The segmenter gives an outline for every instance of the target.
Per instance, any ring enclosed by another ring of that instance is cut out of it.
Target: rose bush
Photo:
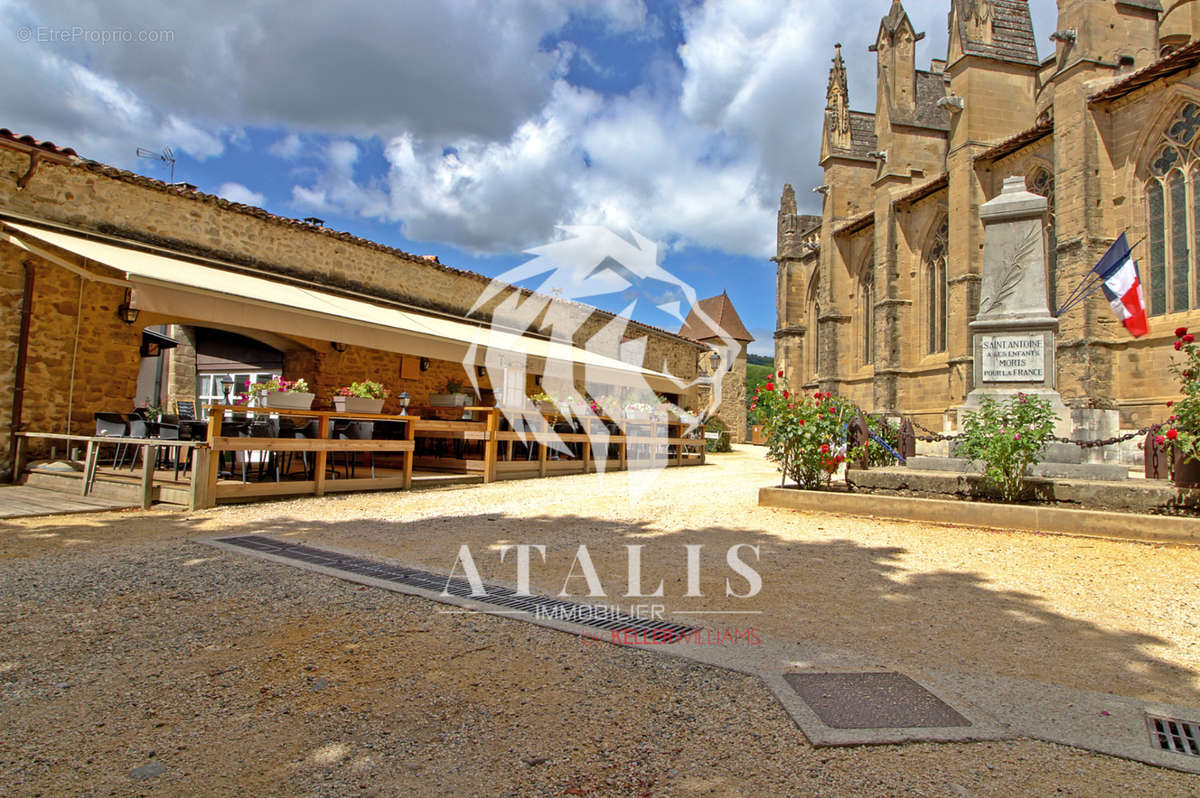
[[[1056,416],[1048,401],[1020,393],[1005,401],[997,401],[989,396],[983,399],[979,410],[967,414],[964,420],[962,433],[957,439],[956,454],[961,457],[983,461],[985,481],[996,488],[1005,501],[1016,501],[1023,489],[1026,467],[1037,462],[1043,450],[1054,434]]]
[[[843,461],[858,456],[858,450],[849,446],[847,426],[860,411],[851,401],[829,393],[795,394],[788,389],[781,372],[758,390],[751,404],[753,409],[760,410],[764,419],[763,430],[767,438],[767,458],[779,464],[784,483],[790,479],[803,488],[815,488],[828,483]]]
[[[1181,449],[1184,460],[1200,461],[1200,349],[1193,334],[1189,333],[1186,327],[1176,329],[1175,350],[1181,353],[1183,359],[1173,362],[1170,368],[1173,374],[1179,379],[1183,398],[1171,405],[1173,414],[1168,420],[1163,436]]]

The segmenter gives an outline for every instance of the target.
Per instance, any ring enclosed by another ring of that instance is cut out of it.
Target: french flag
[[[1139,337],[1148,333],[1147,314],[1137,264],[1132,258],[1125,234],[1123,232],[1092,270],[1100,278],[1104,292],[1115,314],[1134,337]]]

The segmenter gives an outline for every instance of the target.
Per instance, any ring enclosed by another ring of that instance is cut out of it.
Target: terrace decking
[[[461,408],[472,419],[440,419],[406,416],[211,405],[206,438],[203,442],[18,432],[16,473],[25,475],[25,485],[149,507],[156,501],[198,508],[256,499],[366,490],[393,490],[657,466],[699,465],[705,462],[703,436],[684,436],[685,422],[667,417],[623,420],[625,433],[609,418],[565,421],[552,414],[527,416],[520,429],[510,429],[500,409],[479,407]],[[225,412],[317,419],[317,437],[235,437],[221,434]],[[372,422],[393,436],[354,440],[330,437],[331,420]],[[100,465],[102,447],[116,444],[139,447],[142,459],[138,470]],[[26,464],[30,441],[66,441],[66,458]],[[162,449],[191,462],[190,470],[157,467]],[[262,461],[289,456],[291,467],[276,480],[273,468],[260,468]]]

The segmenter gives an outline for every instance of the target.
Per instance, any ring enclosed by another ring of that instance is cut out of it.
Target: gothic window
[[[1149,164],[1150,177],[1146,184],[1149,313],[1153,315],[1184,311],[1198,306],[1197,295],[1200,285],[1200,208],[1197,201],[1200,189],[1200,105],[1187,103],[1167,128]]]
[[[948,280],[947,267],[948,245],[948,218],[944,216],[936,227],[925,250],[924,262],[925,280],[925,304],[927,331],[927,352],[932,353],[946,352],[947,347],[947,334]]]
[[[1048,300],[1049,309],[1053,313],[1057,311],[1058,303],[1057,280],[1058,276],[1057,263],[1057,246],[1055,226],[1055,204],[1054,179],[1051,173],[1043,168],[1038,168],[1026,179],[1027,191],[1047,198],[1047,214],[1045,230],[1045,245],[1047,276]]]
[[[874,254],[872,250],[864,260],[858,283],[859,311],[859,316],[862,321],[862,363],[869,365],[874,363],[875,321]]]
[[[807,350],[805,374],[807,382],[815,381],[818,376],[820,352],[820,329],[819,316],[820,310],[817,299],[817,291],[819,283],[819,272],[814,272],[808,290],[806,300],[806,318],[807,328],[805,345]]]

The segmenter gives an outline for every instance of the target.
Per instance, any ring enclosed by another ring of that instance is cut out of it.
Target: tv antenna
[[[170,183],[174,183],[174,174],[175,158],[172,150],[168,147],[164,147],[161,153],[142,147],[138,147],[136,151],[137,157],[147,159],[152,159],[157,160],[169,166],[170,174]]]

